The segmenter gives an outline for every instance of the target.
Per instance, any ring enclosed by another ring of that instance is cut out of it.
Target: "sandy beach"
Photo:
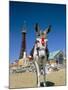
[[[10,80],[10,88],[26,88],[33,87],[31,88],[36,87],[37,87],[37,84],[36,73],[30,72],[26,72],[24,73],[18,73],[10,74],[10,78],[9,76]],[[52,72],[46,75],[46,82],[50,82],[54,83],[54,86],[61,86],[65,85],[66,80],[65,82],[66,78],[65,77],[65,69],[60,69],[62,70]],[[42,77],[42,76],[41,75],[41,77]]]

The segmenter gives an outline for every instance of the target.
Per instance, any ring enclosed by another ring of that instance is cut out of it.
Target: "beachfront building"
[[[49,60],[51,64],[57,63],[55,64],[63,64],[64,62],[64,55],[63,51],[59,50],[51,52],[50,52],[49,56]]]
[[[49,64],[56,64],[54,63],[59,64],[64,64],[64,57],[65,59],[63,51],[59,50],[51,52],[50,52],[49,56],[49,60],[47,60],[51,63]],[[31,61],[32,61],[32,58],[28,57],[25,58],[26,60],[26,64],[24,58],[19,59],[20,60],[15,60],[11,65],[10,63],[10,67],[16,67],[29,66]],[[30,61],[30,59],[31,59],[31,60]]]

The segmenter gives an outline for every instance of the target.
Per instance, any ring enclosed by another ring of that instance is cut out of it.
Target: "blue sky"
[[[66,7],[65,5],[55,4],[47,4],[31,3],[16,2],[12,2],[12,0],[9,4],[10,8],[9,11],[10,9],[9,17],[10,15],[10,62],[12,62],[17,59],[19,58],[20,50],[21,46],[21,42],[22,36],[21,38],[21,33],[23,26],[25,20],[26,22],[27,30],[26,43],[27,45],[26,46],[27,54],[29,54],[31,49],[33,46],[35,39],[35,34],[34,25],[37,21],[40,25],[40,28],[44,30],[44,29],[48,27],[49,23],[50,24],[52,25],[52,29],[50,33],[48,35],[48,47],[50,52],[54,51],[60,49],[58,50],[63,50],[65,53],[65,48],[66,34],[65,36],[66,32]]]

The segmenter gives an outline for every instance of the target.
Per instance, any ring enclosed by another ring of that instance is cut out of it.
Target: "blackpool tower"
[[[26,28],[24,24],[22,32],[22,40],[20,52],[19,59],[23,59],[25,64],[26,64]]]

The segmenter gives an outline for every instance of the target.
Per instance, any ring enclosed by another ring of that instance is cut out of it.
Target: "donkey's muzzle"
[[[41,59],[44,59],[45,57],[46,56],[41,56]]]

